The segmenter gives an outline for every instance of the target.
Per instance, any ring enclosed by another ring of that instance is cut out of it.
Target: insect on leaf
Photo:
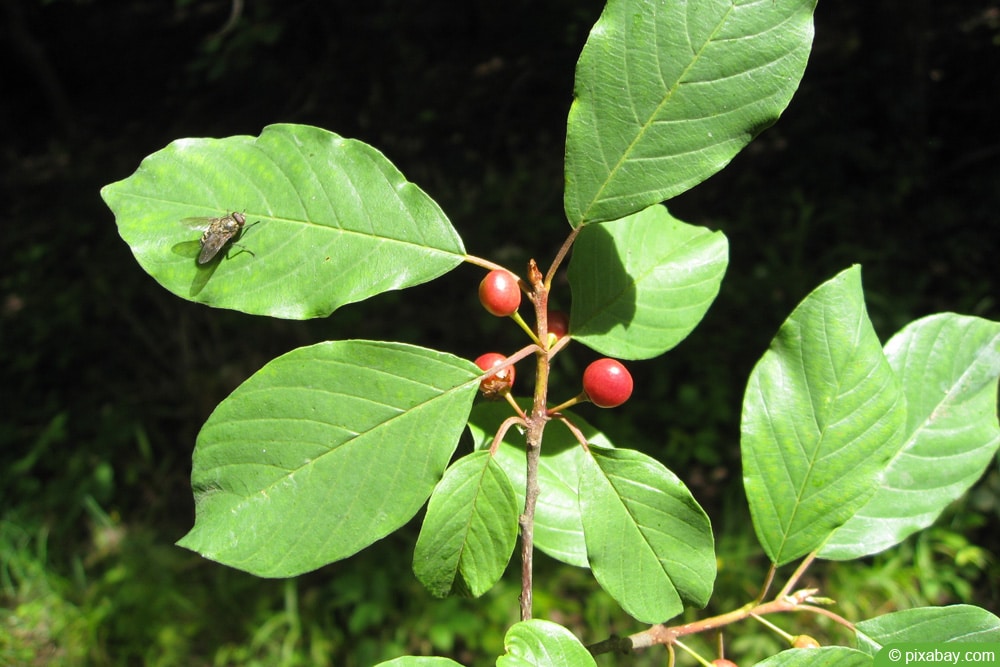
[[[199,241],[200,249],[197,259],[199,266],[211,262],[227,244],[236,242],[242,234],[246,221],[245,215],[238,212],[233,212],[223,217],[203,217],[185,218],[181,222],[204,232]],[[252,251],[246,250],[252,255]]]

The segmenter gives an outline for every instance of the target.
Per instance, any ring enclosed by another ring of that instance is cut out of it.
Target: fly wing
[[[205,231],[216,221],[220,218],[207,217],[187,217],[180,220],[179,222],[187,228],[199,231]]]
[[[202,235],[200,242],[202,247],[197,260],[198,264],[205,264],[211,261],[219,252],[233,235],[213,231],[216,226],[212,226]]]

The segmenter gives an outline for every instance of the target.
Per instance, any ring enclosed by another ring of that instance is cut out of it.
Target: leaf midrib
[[[701,59],[707,46],[713,42],[713,38],[719,32],[734,10],[735,5],[729,8],[697,50],[693,52],[693,56],[671,87],[667,91],[661,101],[639,127],[639,131],[623,152],[620,158],[610,170],[604,181],[595,193],[577,224],[581,224],[590,217],[590,212],[602,199],[602,194],[613,180],[617,172],[621,169],[646,133],[660,113],[673,98],[686,76]],[[628,54],[627,48],[625,52],[627,60]]]

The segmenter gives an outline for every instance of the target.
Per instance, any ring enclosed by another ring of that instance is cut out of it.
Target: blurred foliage
[[[567,231],[561,200],[563,139],[575,61],[603,2],[562,0],[435,6],[390,0],[362,3],[259,0],[232,17],[233,4],[219,0],[104,4],[79,0],[11,0],[2,6],[1,188],[0,361],[5,402],[0,436],[0,664],[367,665],[403,653],[446,653],[467,664],[491,664],[517,611],[517,567],[482,600],[431,600],[408,571],[415,525],[346,561],[288,582],[255,579],[172,546],[193,521],[189,458],[197,431],[219,400],[269,359],[294,347],[325,339],[362,337],[419,343],[468,356],[522,344],[518,331],[491,317],[476,318],[478,271],[465,266],[434,283],[344,308],[328,319],[302,323],[263,320],[194,306],[161,291],[130,257],[97,193],[100,186],[129,175],[144,156],[180,137],[256,134],[270,122],[312,123],[375,145],[442,205],[472,252],[521,269],[530,256],[546,264]],[[731,266],[718,299],[692,336],[664,358],[631,366],[638,390],[627,408],[584,414],[619,443],[655,454],[686,481],[712,517],[719,543],[718,594],[704,614],[729,610],[754,597],[767,568],[749,526],[739,472],[739,416],[745,378],[784,318],[807,292],[852,262],[861,262],[872,320],[883,339],[917,316],[947,310],[1000,319],[994,240],[998,230],[996,91],[1000,85],[1000,5],[994,0],[945,3],[876,1],[862,5],[819,3],[815,49],[802,86],[785,115],[720,174],[670,203],[672,214],[723,231],[731,241]],[[851,619],[916,604],[967,601],[1000,609],[999,476],[995,470],[931,529],[863,563],[822,563],[809,572]],[[536,614],[564,623],[587,642],[636,630],[585,572],[538,558]],[[774,635],[742,623],[725,631],[731,655],[764,656],[778,647]],[[591,355],[579,348],[559,357],[554,379],[568,398]],[[814,635],[843,643],[846,634],[820,620],[795,616],[778,624],[802,623]],[[599,664],[663,665],[662,650]]]

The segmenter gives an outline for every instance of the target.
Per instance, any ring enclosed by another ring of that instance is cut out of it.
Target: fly
[[[202,265],[211,262],[226,245],[237,240],[243,231],[246,221],[245,214],[238,212],[233,212],[223,217],[203,217],[187,218],[182,221],[199,228],[204,228],[204,232],[200,239],[200,252],[197,258],[197,264]],[[252,255],[252,251],[244,249]]]

